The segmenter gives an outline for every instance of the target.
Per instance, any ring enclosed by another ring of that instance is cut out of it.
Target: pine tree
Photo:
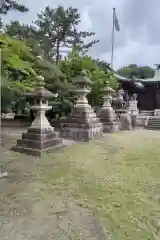
[[[94,40],[85,45],[84,40],[86,37],[90,37],[95,35],[95,33],[91,32],[91,33],[83,31],[78,32],[78,25],[80,22],[80,15],[77,9],[75,8],[70,7],[66,9],[65,10],[63,6],[59,6],[55,9],[53,9],[49,7],[46,7],[44,11],[39,14],[38,15],[38,19],[35,23],[39,32],[39,36],[41,45],[47,58],[52,59],[54,58],[57,64],[61,56],[61,54],[68,51],[73,48],[79,50],[77,51],[89,50],[87,49],[97,42],[99,42]]]
[[[25,5],[21,4],[20,5],[17,1],[13,0],[0,0],[0,29],[1,29],[3,25],[2,22],[2,15],[6,15],[8,12],[12,10],[22,12],[28,12],[29,10]]]

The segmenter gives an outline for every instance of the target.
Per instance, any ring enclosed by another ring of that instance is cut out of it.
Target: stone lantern
[[[129,102],[128,110],[132,113],[131,114],[135,115],[139,115],[139,111],[137,105],[138,103],[137,98],[137,94],[136,93],[134,94],[133,95],[130,99]]]
[[[96,114],[93,109],[88,103],[88,101],[86,97],[90,90],[91,81],[89,80],[84,71],[82,71],[80,77],[79,75],[76,79],[75,77],[75,83],[77,87],[75,91],[78,95],[78,99],[76,105],[72,108],[71,115],[66,119],[60,123],[61,129],[61,133],[64,138],[68,138],[88,141],[88,140],[96,137],[100,137],[102,134],[102,125],[99,120],[96,116]]]
[[[118,131],[118,124],[116,116],[115,111],[112,107],[111,105],[112,99],[112,95],[114,92],[114,90],[110,87],[108,82],[107,85],[103,90],[104,97],[103,95],[104,102],[103,105],[100,110],[98,114],[98,116],[100,119],[103,125],[103,131],[106,132],[113,132]]]
[[[25,153],[33,155],[41,156],[43,152],[48,151],[54,149],[58,147],[59,149],[62,145],[62,139],[58,137],[58,133],[54,132],[54,128],[51,126],[49,122],[45,116],[46,111],[51,109],[52,107],[48,105],[48,99],[52,99],[55,95],[53,94],[43,87],[43,83],[41,83],[39,87],[38,87],[31,93],[27,94],[28,97],[33,99],[33,106],[30,108],[36,112],[36,115],[34,120],[32,123],[31,127],[28,128],[26,133],[22,133],[22,139],[17,141],[17,145],[16,146],[12,148],[12,150],[23,153]]]
[[[131,116],[130,112],[126,109],[125,109],[121,111],[120,120],[119,118],[120,124],[120,130],[132,130],[132,123]]]
[[[132,122],[131,115],[132,115],[130,110],[129,110],[127,105],[125,106],[124,107],[124,108],[120,110],[120,115],[119,119],[120,123],[119,126],[120,130],[132,130]]]
[[[131,124],[133,129],[135,129],[136,125],[136,121],[138,114],[139,116],[139,111],[137,105],[138,101],[137,100],[137,95],[136,93],[130,98],[129,103],[128,110],[131,116]]]

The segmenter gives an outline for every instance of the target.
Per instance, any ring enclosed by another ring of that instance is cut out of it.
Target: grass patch
[[[122,133],[114,134],[99,141],[92,141],[86,144],[74,145],[68,149],[62,150],[54,154],[48,155],[42,159],[41,177],[46,184],[52,185],[54,189],[60,192],[64,191],[78,204],[89,208],[93,210],[101,220],[105,229],[110,235],[113,240],[155,240],[160,239],[160,162],[159,158],[160,154],[159,142],[160,136],[152,134],[148,138],[146,133],[144,134],[133,133]]]

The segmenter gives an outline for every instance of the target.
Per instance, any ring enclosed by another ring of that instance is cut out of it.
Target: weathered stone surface
[[[131,120],[131,116],[129,112],[128,114],[128,112],[124,110],[124,111],[120,116],[120,130],[132,130]]]
[[[120,119],[121,114],[124,113],[124,109],[116,109],[115,111],[117,119]]]
[[[47,98],[51,98],[53,95],[42,87],[38,87],[30,96],[35,98],[34,104],[35,105],[31,108],[37,112],[36,116],[31,126],[27,130],[27,132],[23,133],[22,134],[22,139],[21,139],[17,141],[17,145],[12,148],[12,150],[23,153],[39,156],[43,155],[44,152],[53,150],[54,149],[62,147],[62,140],[63,139],[59,138],[58,133],[54,132],[54,129],[50,124],[45,116],[45,111],[50,109],[51,108],[48,104],[48,100],[44,100]]]
[[[76,104],[73,108],[71,112],[71,115],[60,123],[61,131],[61,135],[63,138],[67,138],[81,140],[88,141],[89,139],[96,138],[102,136],[102,122],[101,124],[99,118],[96,117],[96,114],[92,108],[88,103],[86,96],[90,91],[89,89],[89,85],[90,81],[84,76],[82,76],[77,78],[76,79],[75,81],[78,86],[76,90],[77,93],[79,97]]]
[[[155,109],[154,114],[154,116],[160,116],[160,109]]]
[[[136,121],[137,115],[138,114],[134,113],[132,114],[131,115],[131,125],[134,130],[136,127]]]
[[[128,109],[131,113],[131,114],[135,115],[139,115],[139,111],[137,105],[138,101],[137,103],[137,94],[133,94],[133,95],[129,101],[129,104]]]
[[[80,124],[74,125],[71,123],[63,123],[65,124],[61,124],[61,135],[63,138],[67,138],[77,140],[81,140],[88,141],[90,139],[94,138],[98,138],[102,136],[102,124],[100,123],[95,123],[91,125],[84,126],[84,124]]]
[[[117,132],[119,129],[119,122],[116,122],[106,123],[104,121],[103,126],[103,132],[108,133],[106,132],[112,133]]]
[[[123,109],[125,104],[124,99],[124,95],[125,93],[123,89],[119,89],[117,95],[117,97],[113,97],[112,100],[112,106],[115,110],[119,109]]]
[[[146,129],[155,130],[160,130],[160,116],[148,116],[146,121],[145,126]]]
[[[115,91],[112,88],[108,87],[107,87],[103,89],[104,94],[104,98],[103,96],[104,101],[103,105],[99,111],[98,113],[98,117],[99,117],[101,122],[103,125],[103,132],[114,132],[118,131],[119,127],[119,125],[116,116],[115,111],[112,107],[111,104],[112,98],[111,94]]]
[[[13,147],[12,146],[12,150],[23,153],[39,156],[43,155],[43,153],[47,151],[51,151],[53,149],[59,148],[63,146],[62,143],[62,139],[58,137],[58,133],[50,131],[43,129],[42,133],[40,130],[42,129],[32,129],[30,133],[30,128],[29,128],[26,133],[22,133],[22,139],[18,140],[17,141],[17,145]]]
[[[61,126],[61,136],[65,138],[77,139],[82,140],[88,140],[93,138],[100,137],[102,134],[102,125],[99,120],[96,116],[93,109],[88,107],[86,108],[79,107],[81,108],[76,107],[76,109],[74,109],[73,108],[72,115],[70,116],[60,124]]]

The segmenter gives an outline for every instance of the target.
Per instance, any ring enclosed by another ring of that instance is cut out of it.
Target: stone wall
[[[16,119],[1,119],[1,126],[4,127],[9,127],[11,128],[14,127],[12,128],[17,127],[29,127],[31,125],[31,121],[28,121]]]

